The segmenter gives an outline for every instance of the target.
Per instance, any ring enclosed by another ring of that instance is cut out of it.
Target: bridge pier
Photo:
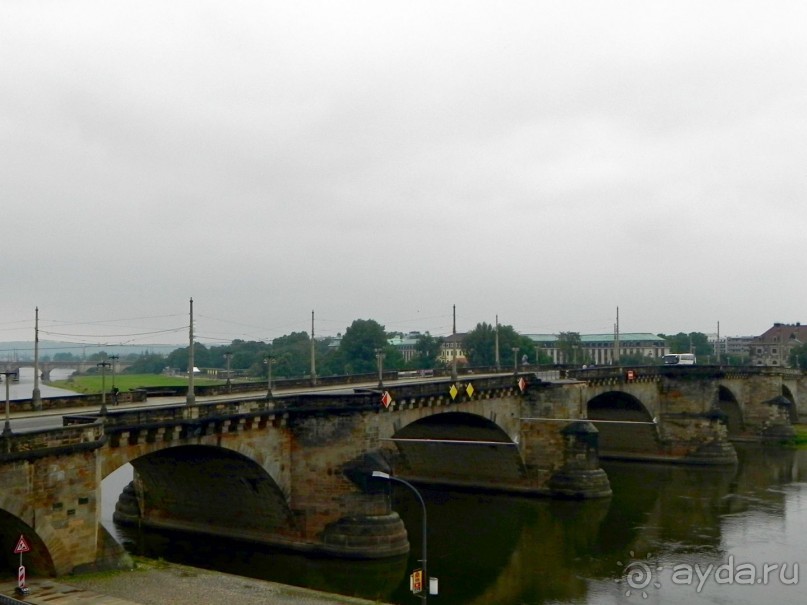
[[[32,575],[52,576],[102,568],[125,566],[130,562],[122,547],[107,535],[100,523],[101,489],[98,451],[103,444],[101,426],[94,424],[60,430],[17,435],[4,439],[3,450],[0,454],[0,517],[5,521],[0,526],[0,534],[6,543],[23,533],[32,548],[25,561]]]
[[[584,421],[572,423],[562,429],[561,433],[564,438],[564,455],[565,461],[562,467],[551,475],[549,485],[552,495],[561,497],[584,498],[607,497],[612,494],[608,477],[604,470],[600,467],[598,449],[598,431],[592,423]]]
[[[763,402],[763,405],[767,406],[767,418],[763,418],[760,426],[758,432],[761,438],[765,441],[789,441],[794,439],[796,435],[795,430],[791,422],[793,415],[793,402],[780,395],[772,398]]]
[[[729,440],[724,415],[715,409],[704,413],[667,413],[662,415],[659,422],[660,438],[660,453],[676,462],[697,465],[729,465],[737,463],[737,452]]]

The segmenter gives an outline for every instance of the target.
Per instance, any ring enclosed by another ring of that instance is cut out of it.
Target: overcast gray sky
[[[357,319],[375,319],[389,330],[450,332],[455,303],[459,332],[496,319],[524,333],[611,332],[619,306],[622,332],[714,332],[720,322],[721,335],[760,334],[774,322],[807,321],[804,238],[807,206],[807,2],[723,1],[505,2],[455,1],[66,1],[0,0],[0,173],[2,277],[0,341],[33,338],[34,307],[39,307],[42,338],[94,342],[186,342],[189,299],[194,299],[196,333],[205,342],[271,338],[309,328],[315,310],[317,335],[336,335]]]

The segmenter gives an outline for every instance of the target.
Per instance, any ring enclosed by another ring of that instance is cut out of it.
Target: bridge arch
[[[799,423],[798,414],[798,408],[796,403],[796,399],[791,390],[787,387],[789,386],[782,384],[782,396],[791,402],[788,410],[790,422],[794,424]]]
[[[587,402],[587,418],[593,422],[599,433],[599,445],[601,457],[628,456],[643,453],[656,453],[659,449],[659,437],[658,426],[648,408],[637,398],[629,393],[621,391],[608,391],[594,397]]]
[[[719,385],[717,392],[717,408],[726,415],[726,419],[727,431],[730,438],[738,435],[745,431],[745,423],[742,409],[737,399],[731,390],[723,385]]]
[[[0,544],[9,547],[3,549],[3,569],[11,576],[16,576],[17,570],[20,563],[20,556],[13,553],[12,545],[16,545],[20,536],[24,535],[27,542],[31,548],[30,552],[23,555],[23,562],[30,575],[46,576],[56,576],[56,568],[45,540],[31,527],[21,519],[4,508],[0,508]],[[65,547],[59,540],[53,539],[50,544],[51,548]]]
[[[254,460],[230,449],[208,445],[178,445],[146,454],[130,461],[135,470],[133,485],[125,491],[116,508],[115,520],[124,523],[140,523],[161,528],[200,531],[212,534],[271,542],[282,542],[282,537],[297,534],[287,496],[266,470]]]
[[[421,418],[396,431],[391,439],[397,447],[398,455],[396,461],[403,473],[416,480],[462,487],[468,483],[468,468],[474,468],[473,488],[501,489],[518,483],[525,476],[525,466],[518,446],[502,427],[492,420],[473,413],[452,411]]]

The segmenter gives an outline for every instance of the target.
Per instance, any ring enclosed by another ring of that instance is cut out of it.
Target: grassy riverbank
[[[169,376],[158,374],[117,374],[115,378],[115,386],[122,391],[133,389],[149,387],[162,387],[166,388],[182,386],[187,386],[188,382],[184,376]],[[100,393],[102,389],[102,375],[82,375],[71,377],[65,380],[54,381],[47,383],[51,386],[70,390],[85,394]],[[200,378],[194,378],[194,384],[199,386],[206,385],[224,384],[225,381]],[[103,378],[103,386],[108,392],[112,386],[111,375]]]
[[[807,449],[807,424],[796,424],[794,426],[796,434],[796,438],[795,443],[797,447]]]

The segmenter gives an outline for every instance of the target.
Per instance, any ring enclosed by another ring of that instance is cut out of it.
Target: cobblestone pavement
[[[35,605],[276,605],[333,605],[337,604],[366,605],[379,602],[347,597],[190,567],[160,562],[152,566],[139,565],[136,570],[103,573],[48,580],[29,580],[30,594],[20,600]],[[0,595],[14,596],[16,581],[0,582]]]

